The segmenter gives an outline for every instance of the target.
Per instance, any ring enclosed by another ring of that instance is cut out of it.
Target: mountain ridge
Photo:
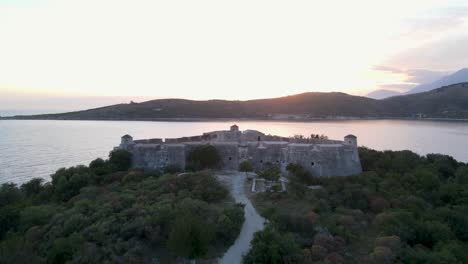
[[[458,118],[468,119],[468,82],[442,87],[428,92],[406,95],[402,95],[380,100],[359,96],[355,96],[340,92],[323,93],[319,92],[309,92],[276,98],[258,99],[242,101],[234,101],[217,99],[207,100],[193,100],[173,98],[152,100],[139,103],[119,104],[84,110],[64,113],[6,117],[1,119],[35,119],[68,120],[162,120],[207,119],[261,119],[276,120],[291,119],[296,120],[346,118]]]
[[[385,89],[381,89],[375,90],[367,94],[366,97],[377,99],[384,99],[395,96],[402,95],[406,95],[424,92],[430,91],[441,87],[459,83],[468,82],[468,68],[463,68],[453,73],[446,75],[435,81],[427,83],[423,83],[416,86],[405,92],[399,92],[391,90]]]
[[[468,82],[468,68],[463,68],[451,74],[443,77],[440,79],[430,83],[422,84],[419,85],[413,88],[404,94],[413,94],[418,93],[425,92],[445,86],[464,82]]]
[[[382,99],[389,98],[389,97],[401,95],[401,93],[396,91],[385,89],[378,89],[367,94],[366,97],[379,100]]]

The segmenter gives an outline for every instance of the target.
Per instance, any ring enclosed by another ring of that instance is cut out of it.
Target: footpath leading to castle
[[[247,254],[250,248],[250,244],[253,238],[255,232],[262,230],[265,223],[265,219],[259,215],[248,198],[245,192],[245,185],[247,177],[246,173],[235,171],[228,171],[224,172],[220,172],[216,174],[217,178],[227,186],[236,202],[244,204],[244,212],[245,220],[242,226],[239,236],[233,244],[219,261],[220,264],[232,264],[241,263],[243,255]]]

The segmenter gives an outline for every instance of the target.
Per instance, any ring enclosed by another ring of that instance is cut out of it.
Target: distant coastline
[[[289,118],[279,119],[259,118],[255,117],[249,118],[250,117],[236,118],[145,118],[123,119],[94,119],[72,118],[41,118],[19,117],[14,116],[10,117],[0,117],[0,120],[31,120],[44,121],[48,120],[63,121],[130,121],[162,122],[216,122],[223,121],[227,122],[232,121],[257,121],[280,122],[306,122],[329,121],[348,121],[371,120],[390,120],[413,121],[436,121],[459,122],[468,122],[468,118],[423,118],[401,117],[337,117],[319,118],[287,119]]]
[[[20,115],[1,117],[1,119],[42,120],[64,120],[153,121],[176,121],[249,120],[287,121],[307,122],[333,120],[378,120],[382,119],[401,120],[464,121],[468,121],[468,83],[460,83],[421,93],[394,97],[382,100],[378,100],[341,93],[306,93],[276,98],[250,100],[246,101],[211,100],[200,101],[181,99],[160,99],[137,103],[119,104],[86,110],[62,113],[54,113],[34,115]]]

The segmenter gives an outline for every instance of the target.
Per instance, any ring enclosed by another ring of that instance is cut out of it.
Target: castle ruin
[[[357,145],[357,138],[353,135],[346,136],[343,141],[314,138],[307,139],[272,136],[253,130],[240,131],[238,125],[232,125],[230,130],[209,132],[199,136],[178,138],[154,139],[135,140],[129,135],[123,136],[119,148],[127,150],[132,154],[133,162],[133,167],[148,170],[162,170],[168,166],[177,166],[185,169],[187,154],[198,146],[208,144],[214,146],[221,156],[223,169],[230,170],[237,170],[241,161],[249,161],[256,169],[260,170],[271,164],[279,166],[284,173],[288,164],[293,163],[300,164],[315,176],[346,176],[358,174],[362,172]]]

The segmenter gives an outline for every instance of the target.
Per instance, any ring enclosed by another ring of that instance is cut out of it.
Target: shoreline
[[[131,121],[140,122],[208,122],[251,121],[274,122],[288,122],[295,123],[293,122],[301,123],[326,121],[383,121],[387,120],[402,121],[429,121],[452,122],[468,122],[468,118],[423,118],[385,117],[378,118],[376,117],[350,117],[328,118],[293,118],[295,119],[287,118],[277,118],[273,119],[269,118],[196,118],[154,118],[114,119],[93,119],[71,118],[28,118],[6,117],[0,117],[0,121],[5,121],[10,120],[19,121],[23,120],[30,121],[99,121],[120,121],[133,122]]]

